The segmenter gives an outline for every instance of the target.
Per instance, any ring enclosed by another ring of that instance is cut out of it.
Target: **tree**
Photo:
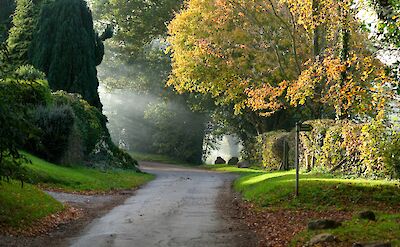
[[[183,1],[181,0],[119,0],[93,0],[93,8],[97,19],[104,23],[115,26],[115,36],[110,42],[113,47],[117,47],[119,51],[128,56],[136,56],[138,51],[145,45],[149,43],[156,38],[165,35],[167,30],[166,25],[173,17],[175,11],[178,11]]]
[[[169,28],[173,70],[168,85],[173,86],[180,92],[196,92],[212,95],[218,104],[228,105],[233,104],[237,114],[247,108],[254,110],[265,116],[270,116],[287,106],[284,96],[288,81],[298,77],[301,71],[301,65],[310,52],[306,44],[307,37],[302,33],[287,7],[278,1],[243,1],[237,0],[207,1],[193,0],[188,2],[187,8],[177,15],[175,19],[170,23]]]
[[[13,63],[16,68],[29,62],[29,52],[34,33],[36,29],[37,21],[40,10],[42,4],[42,0],[17,0],[15,12],[12,21],[12,27],[9,32],[9,36],[7,42],[9,49],[10,54]]]
[[[101,105],[97,90],[99,83],[97,77],[97,73],[96,66],[100,64],[103,58],[104,52],[104,47],[103,42],[93,29],[93,23],[91,13],[84,0],[59,0],[43,6],[38,25],[38,31],[33,41],[32,48],[32,56],[31,60],[34,66],[46,73],[50,87],[54,90],[64,90],[68,92],[81,94],[91,105],[101,108]]]
[[[376,30],[373,30],[371,37],[373,37],[374,45],[380,49],[387,51],[389,54],[393,54],[393,52],[397,52],[400,47],[400,6],[398,1],[378,0],[374,0],[370,1],[366,1],[369,5],[376,13],[377,17]],[[397,83],[393,86],[397,87],[397,93],[400,94],[399,78],[400,76],[400,62],[397,58],[397,61],[389,65],[392,71],[392,75],[397,79]]]
[[[322,26],[326,27],[327,31],[324,36],[325,46],[318,48],[314,58],[305,63],[304,69],[298,79],[290,83],[287,96],[294,106],[307,104],[307,102],[312,101],[318,104],[326,104],[334,108],[338,119],[352,118],[358,115],[377,115],[377,109],[383,109],[387,90],[386,85],[392,80],[386,75],[384,65],[368,50],[369,44],[365,33],[361,30],[359,22],[356,18],[357,9],[352,7],[353,1],[349,0],[343,1],[331,0],[322,2],[325,4],[317,4],[318,8],[314,8],[316,0],[311,1],[285,0],[299,24],[303,25],[305,29],[312,33],[320,35],[318,28]],[[314,35],[314,46],[318,44]]]
[[[2,6],[0,9],[0,42],[2,42],[6,40],[8,36],[8,31],[11,25],[12,17],[13,16],[11,16],[15,9],[15,4],[14,0],[0,0],[0,6]]]

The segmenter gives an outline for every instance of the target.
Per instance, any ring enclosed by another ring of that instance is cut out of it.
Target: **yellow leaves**
[[[284,107],[286,103],[283,95],[287,86],[279,82],[287,78],[292,79],[296,77],[297,73],[291,49],[292,41],[290,37],[291,26],[284,25],[291,22],[289,13],[285,6],[278,4],[279,0],[271,0],[274,4],[275,10],[281,20],[274,14],[269,1],[257,0],[246,1],[242,0],[189,0],[188,8],[179,13],[169,26],[169,36],[168,40],[171,45],[172,63],[172,74],[167,84],[182,92],[195,92],[208,94],[215,98],[219,104],[235,104],[235,112],[239,113],[245,108],[273,112]],[[303,55],[307,50],[306,44],[302,44],[297,47],[303,46]]]

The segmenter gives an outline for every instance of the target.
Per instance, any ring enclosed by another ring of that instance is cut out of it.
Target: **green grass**
[[[32,155],[25,153],[25,156],[31,160],[33,164],[26,164],[28,180],[31,184],[36,184],[49,189],[60,189],[66,191],[72,191],[79,192],[92,191],[105,192],[114,190],[135,188],[153,179],[154,175],[125,170],[108,170],[104,171],[100,170],[87,168],[79,166],[65,167],[57,165],[47,162]]]
[[[29,226],[34,221],[42,218],[50,214],[63,210],[63,205],[51,197],[34,186],[25,183],[23,188],[21,188],[21,182],[11,181],[11,183],[3,182],[0,183],[0,228],[2,225],[14,227]]]
[[[377,221],[373,221],[363,220],[355,218],[349,221],[344,222],[342,226],[336,229],[320,231],[305,231],[297,235],[293,240],[291,246],[298,246],[307,242],[314,236],[321,233],[330,233],[337,237],[341,242],[342,246],[351,246],[355,242],[361,242],[390,241],[393,246],[400,246],[400,214],[389,214],[381,213],[377,215]]]
[[[350,210],[351,208],[358,209],[366,208],[367,209],[395,208],[400,205],[400,188],[398,182],[394,182],[382,180],[350,179],[345,179],[313,174],[301,174],[299,192],[300,194],[298,198],[294,198],[295,174],[293,170],[288,172],[283,172],[263,173],[257,172],[243,176],[235,181],[235,189],[243,193],[245,199],[256,203],[261,206],[276,207],[314,209],[318,210],[333,209]]]
[[[288,208],[320,210],[333,209],[343,210],[360,209],[385,209],[394,208],[399,209],[400,203],[400,183],[396,181],[357,179],[344,179],[326,175],[310,174],[300,174],[300,194],[298,198],[294,198],[295,180],[295,171],[273,172],[267,172],[260,169],[254,169],[250,168],[242,169],[225,165],[208,165],[203,167],[219,171],[240,173],[242,176],[235,181],[234,186],[237,191],[241,192],[245,200],[251,201],[262,207],[271,207]]]
[[[243,175],[248,174],[262,173],[264,174],[266,172],[261,169],[263,168],[257,167],[243,168],[239,168],[235,166],[230,166],[225,164],[223,165],[203,165],[202,168],[209,169],[222,172],[226,172],[239,173]]]
[[[166,164],[170,164],[188,166],[196,166],[195,164],[191,164],[187,163],[187,162],[172,158],[168,156],[159,154],[154,154],[135,152],[129,152],[130,155],[137,160],[140,161],[156,162]]]
[[[224,165],[216,166],[203,166],[217,171],[237,172],[242,175],[234,182],[234,186],[237,191],[241,192],[245,200],[251,201],[260,207],[303,210],[347,210],[355,214],[361,210],[373,210],[379,214],[377,222],[355,219],[345,222],[337,229],[325,231],[335,235],[342,241],[340,246],[350,246],[355,242],[366,242],[388,240],[392,241],[392,246],[400,246],[400,214],[389,212],[393,209],[396,213],[400,211],[400,183],[396,181],[357,179],[344,179],[326,175],[310,174],[300,174],[300,194],[298,198],[294,198],[295,176],[295,171],[275,172],[266,172],[259,169],[241,169]],[[305,231],[295,236],[291,246],[303,246],[313,236],[323,231]]]

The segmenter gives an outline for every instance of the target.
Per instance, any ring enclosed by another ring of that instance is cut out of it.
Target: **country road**
[[[116,207],[102,217],[95,220],[86,227],[79,236],[70,239],[70,245],[75,247],[108,246],[128,247],[175,246],[193,247],[198,246],[242,246],[254,246],[254,237],[227,206],[232,200],[230,185],[234,175],[176,166],[145,162],[140,165],[142,170],[157,175],[156,179],[137,191],[136,195],[129,198],[121,205]]]

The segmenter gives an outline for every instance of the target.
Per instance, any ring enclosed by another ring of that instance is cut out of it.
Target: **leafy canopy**
[[[278,1],[273,1],[209,0],[205,1],[197,0],[188,1],[186,9],[179,13],[169,26],[172,61],[173,70],[168,85],[173,86],[179,91],[197,92],[212,95],[218,103],[227,105],[233,103],[237,114],[247,107],[256,110],[262,110],[264,114],[270,115],[279,110],[284,108],[286,104],[283,96],[286,86],[285,80],[292,80],[299,75],[301,68],[301,61],[310,53],[306,43],[307,37],[300,30],[297,24],[293,19],[288,8]]]

